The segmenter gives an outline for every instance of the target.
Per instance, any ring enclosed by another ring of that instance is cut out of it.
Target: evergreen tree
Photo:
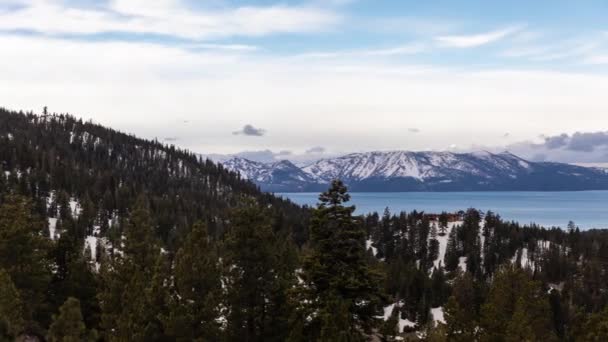
[[[17,335],[23,331],[25,324],[23,317],[23,306],[19,292],[12,281],[9,274],[0,267],[0,341],[12,341]]]
[[[536,340],[550,340],[556,338],[553,331],[549,302],[540,284],[532,280],[524,270],[510,266],[503,266],[496,275],[486,301],[482,308],[481,316],[482,339],[486,341],[505,341],[518,340],[525,334],[525,339]]]
[[[441,236],[445,236],[447,232],[447,230],[449,223],[449,218],[447,213],[446,212],[442,212],[439,217],[438,219],[439,225],[439,235]]]
[[[444,260],[445,264],[445,269],[450,272],[455,271],[458,266],[459,262],[460,253],[458,245],[457,234],[457,228],[453,228],[449,234]]]
[[[449,298],[445,308],[446,332],[449,339],[455,341],[471,341],[475,339],[478,318],[477,316],[475,292],[473,280],[470,274],[466,272],[459,272],[454,282],[452,296]]]
[[[396,246],[395,245],[394,226],[392,223],[391,216],[389,208],[386,208],[380,222],[379,237],[377,244],[379,247],[377,257],[380,258],[391,259],[394,255]]]
[[[221,314],[220,307],[222,291],[217,253],[207,234],[207,228],[200,222],[194,225],[186,240],[175,256],[174,279],[175,288],[170,300],[170,314],[164,320],[168,333],[179,341],[192,341],[196,340],[207,341],[218,340],[220,331],[218,320]]]
[[[449,294],[449,288],[446,281],[446,277],[442,266],[433,270],[431,277],[431,287],[432,301],[431,303],[432,307],[439,307],[443,305],[447,299],[447,297]]]
[[[586,322],[585,322],[582,330],[579,335],[575,336],[576,339],[582,341],[596,342],[597,341],[608,341],[608,307],[601,312],[590,315]]]
[[[325,339],[343,339],[346,333],[350,338],[362,339],[362,332],[371,332],[371,328],[376,325],[376,308],[380,295],[379,284],[380,276],[367,262],[365,251],[365,232],[362,226],[353,216],[354,207],[347,207],[343,205],[351,199],[343,182],[335,180],[329,190],[320,195],[319,204],[313,213],[310,230],[311,234],[311,252],[305,259],[302,276],[312,310],[316,317],[311,324],[318,324]],[[340,312],[347,315],[341,317],[341,323],[346,324],[336,337],[328,335],[331,330],[323,318],[338,310],[331,305],[339,305]]]
[[[81,342],[85,336],[86,329],[80,307],[80,303],[77,299],[70,297],[66,301],[59,309],[59,315],[53,317],[53,322],[50,327],[47,336],[47,340],[50,342]]]
[[[225,239],[223,261],[225,266],[226,302],[228,326],[226,332],[229,339],[244,341],[284,341],[288,335],[287,326],[290,315],[287,308],[286,292],[295,285],[294,270],[295,270],[282,240],[273,232],[272,215],[268,210],[264,210],[254,203],[247,202],[233,213],[231,223]]]
[[[400,311],[398,305],[395,305],[388,319],[382,324],[381,329],[381,337],[383,342],[394,341],[397,334],[401,333],[399,330],[399,321]]]
[[[154,286],[166,281],[158,277],[158,272],[162,272],[164,263],[163,258],[153,236],[153,229],[148,209],[144,200],[140,199],[135,207],[126,229],[123,253],[115,255],[114,259],[108,264],[102,266],[101,274],[102,278],[102,290],[99,296],[100,304],[102,309],[101,324],[109,341],[147,341],[158,337],[161,325],[160,318],[164,308],[157,306],[156,295]]]
[[[429,264],[432,265],[432,262],[439,258],[439,254],[440,244],[438,240],[437,239],[437,227],[435,223],[433,223],[431,227],[429,237],[430,235],[430,239],[428,243],[428,256]]]
[[[30,202],[22,197],[9,195],[0,206],[0,269],[4,269],[20,293],[28,329],[32,332],[39,331],[41,327],[38,323],[47,323],[40,317],[44,317],[48,307],[46,301],[46,293],[51,275],[51,264],[48,257],[50,244],[43,234],[44,224],[32,214]]]

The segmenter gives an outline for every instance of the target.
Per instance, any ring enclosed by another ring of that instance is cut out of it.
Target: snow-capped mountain
[[[238,157],[235,157],[222,163],[225,168],[231,171],[240,173],[241,177],[249,180],[257,184],[266,191],[278,192],[285,191],[306,191],[309,184],[314,184],[317,182],[301,169],[289,161],[285,160],[273,163],[261,163]]]
[[[324,159],[300,168],[287,161],[269,164],[259,163],[240,158],[234,158],[224,163],[225,167],[258,184],[263,189],[269,191],[317,191],[324,188],[332,179],[341,179],[354,191],[485,191],[536,190],[540,191],[575,190],[591,190],[608,189],[608,174],[602,170],[566,164],[530,162],[507,152],[495,154],[486,151],[469,153],[391,151],[393,152],[378,152],[356,153],[329,159]]]
[[[333,159],[322,160],[303,168],[304,171],[325,183],[337,178],[358,181],[371,178],[411,178],[421,181],[438,179],[449,180],[457,174],[470,174],[485,178],[497,177],[497,173],[503,175],[515,174],[530,169],[529,163],[511,154],[492,154],[488,152],[479,152],[468,154],[457,154],[445,152],[376,152],[351,154]]]

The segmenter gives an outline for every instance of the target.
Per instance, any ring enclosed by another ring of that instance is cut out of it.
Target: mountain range
[[[272,192],[314,192],[323,190],[334,179],[342,179],[352,191],[367,192],[430,191],[557,191],[608,190],[608,170],[553,162],[534,162],[526,160],[508,152],[492,153],[484,151],[469,153],[389,151],[391,152],[376,152],[354,153],[335,158],[323,159],[304,166],[300,167],[287,160],[270,163],[255,162],[244,158],[236,157],[223,162],[224,167],[257,184],[262,190]]]

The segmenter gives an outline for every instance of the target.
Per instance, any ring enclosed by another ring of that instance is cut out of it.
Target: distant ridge
[[[299,167],[288,161],[269,163],[254,162],[244,158],[236,157],[223,162],[224,167],[259,185],[262,190],[273,192],[302,192],[323,190],[332,179],[340,178],[354,191],[369,192],[426,191],[555,191],[604,190],[608,189],[608,174],[605,169],[550,162],[531,162],[508,152],[494,153],[484,151],[468,153],[391,151],[389,152],[377,152],[355,153],[333,158],[323,159],[303,167]]]

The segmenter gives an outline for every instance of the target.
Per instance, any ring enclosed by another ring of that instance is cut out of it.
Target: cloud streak
[[[435,39],[441,46],[457,48],[469,48],[476,47],[492,43],[501,40],[522,30],[522,26],[513,26],[502,29],[483,33],[481,33],[466,35],[445,35],[436,37]]]
[[[95,41],[88,42],[35,36],[0,35],[0,45],[5,47],[0,65],[0,92],[5,98],[3,105],[15,109],[38,109],[47,104],[52,110],[87,116],[101,123],[147,137],[167,137],[168,122],[188,120],[189,125],[181,125],[170,136],[180,136],[180,145],[202,153],[232,153],[238,151],[270,148],[303,151],[317,145],[336,151],[383,149],[441,149],[453,142],[465,147],[480,140],[489,145],[505,144],[501,134],[508,130],[516,140],[536,136],[541,131],[564,132],[574,127],[581,131],[589,131],[596,127],[608,127],[606,93],[608,81],[607,75],[529,70],[459,70],[394,60],[349,58],[311,63],[296,63],[292,57],[278,57],[262,53],[244,56],[227,51],[194,51],[158,44],[135,42]],[[230,134],[247,123],[273,132],[262,139],[237,137]],[[421,129],[425,134],[404,134],[410,126]],[[547,113],[552,113],[551,120],[547,122]]]
[[[197,40],[237,36],[260,36],[278,33],[301,33],[322,31],[337,24],[341,19],[336,13],[325,9],[310,7],[280,5],[272,6],[246,6],[224,9],[194,10],[183,5],[181,1],[171,0],[148,1],[138,0],[112,0],[106,7],[81,8],[69,7],[59,0],[40,1],[30,0],[23,3],[23,7],[0,14],[0,30],[12,31],[17,30],[31,31],[46,34],[77,34],[84,35],[119,32],[137,34],[155,34]]]

